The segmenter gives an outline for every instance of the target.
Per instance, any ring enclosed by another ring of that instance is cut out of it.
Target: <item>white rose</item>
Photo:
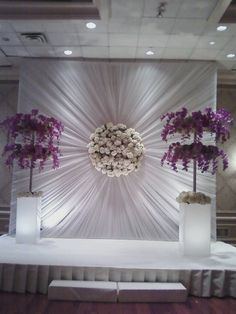
[[[109,156],[105,156],[104,155],[103,160],[107,162],[107,160],[108,162],[110,158],[109,157]]]
[[[90,154],[95,152],[95,149],[92,147],[91,146],[88,150],[88,151]]]
[[[127,157],[131,159],[132,157],[133,159],[133,153],[129,152],[127,153]]]
[[[117,146],[120,146],[122,144],[120,140],[117,140],[113,143]]]
[[[106,142],[107,147],[111,147],[112,146],[112,142],[109,140],[107,140],[107,144]]]
[[[98,128],[94,131],[97,133],[99,133],[103,132],[103,129],[99,127],[100,128]]]
[[[120,129],[125,130],[127,128],[126,125],[120,123],[116,125],[118,126],[117,127]]]
[[[110,177],[114,177],[114,174],[111,172],[110,171],[107,175]]]
[[[125,160],[124,163],[125,166],[128,166],[129,165],[131,161],[129,160]]]
[[[107,123],[106,122],[106,126],[109,130],[112,126],[113,128],[113,123],[111,122]]]

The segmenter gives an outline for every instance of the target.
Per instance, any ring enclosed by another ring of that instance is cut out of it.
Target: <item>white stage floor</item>
[[[229,296],[236,297],[236,248],[222,242],[211,243],[211,255],[207,257],[193,257],[181,255],[178,242],[145,241],[125,240],[83,239],[58,239],[47,238],[41,239],[39,243],[34,245],[16,244],[15,238],[3,235],[0,239],[0,290],[8,291],[38,293],[47,293],[48,286],[52,280],[75,280],[143,282],[181,282],[187,287],[189,294],[204,297],[215,296],[220,297]]]
[[[47,238],[41,239],[39,243],[34,245],[24,244],[16,244],[15,238],[8,236],[2,236],[0,239],[0,263],[12,263],[17,264],[40,265],[70,266],[91,267],[106,267],[154,269],[236,269],[236,248],[228,244],[221,242],[215,242],[211,244],[211,256],[207,257],[198,257],[182,256],[179,250],[179,242],[153,241],[123,240],[87,239],[75,239]]]

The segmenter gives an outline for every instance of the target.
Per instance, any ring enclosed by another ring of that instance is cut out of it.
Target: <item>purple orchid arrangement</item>
[[[194,174],[193,191],[196,192],[196,167],[203,173],[211,168],[211,173],[215,175],[218,165],[218,159],[221,158],[223,163],[223,169],[225,170],[228,166],[228,161],[226,153],[221,149],[214,145],[205,145],[202,143],[203,133],[208,132],[213,136],[215,136],[215,141],[218,142],[223,143],[229,139],[230,135],[229,129],[233,122],[233,119],[229,112],[228,112],[223,109],[217,110],[215,113],[210,107],[202,111],[193,112],[189,114],[187,108],[182,108],[180,111],[167,113],[162,116],[160,120],[166,120],[166,124],[164,126],[161,134],[162,140],[167,141],[169,136],[179,133],[180,135],[180,142],[170,144],[168,150],[164,154],[161,161],[162,166],[165,162],[171,166],[173,170],[177,171],[177,163],[182,162],[183,170],[189,171],[188,170],[190,162],[193,160],[194,164]],[[191,139],[193,136],[193,142],[189,144],[185,142],[192,140]]]
[[[16,115],[7,118],[0,123],[0,127],[7,132],[7,142],[4,148],[2,155],[6,157],[5,164],[10,167],[13,166],[14,160],[17,160],[18,166],[22,169],[30,168],[30,177],[29,190],[32,194],[32,185],[33,169],[37,167],[42,170],[47,160],[52,158],[52,167],[56,169],[59,165],[59,157],[60,153],[58,145],[59,145],[59,138],[64,128],[62,123],[54,118],[45,116],[38,113],[38,110],[32,110],[30,114],[17,113]]]

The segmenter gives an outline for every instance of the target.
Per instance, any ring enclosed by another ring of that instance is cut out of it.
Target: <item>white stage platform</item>
[[[181,282],[187,287],[189,294],[202,297],[215,296],[221,297],[228,296],[236,297],[236,248],[222,242],[216,242],[211,244],[211,257],[188,257],[180,255],[178,242],[141,241],[125,240],[81,239],[41,239],[37,245],[16,244],[14,238],[9,236],[1,236],[0,241],[0,289],[4,291],[39,293],[47,293],[48,286],[52,280],[88,280],[136,282]]]

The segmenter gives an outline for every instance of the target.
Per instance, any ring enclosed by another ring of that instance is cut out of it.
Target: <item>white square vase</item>
[[[211,204],[204,204],[206,205],[198,204],[192,204],[180,203],[180,216],[179,235],[180,247],[181,251],[184,255],[199,256],[206,256],[210,255],[211,231]]]
[[[41,196],[30,196],[28,197],[17,197],[17,203],[16,226],[16,243],[26,243],[31,244],[39,242],[40,236],[41,214]]]

